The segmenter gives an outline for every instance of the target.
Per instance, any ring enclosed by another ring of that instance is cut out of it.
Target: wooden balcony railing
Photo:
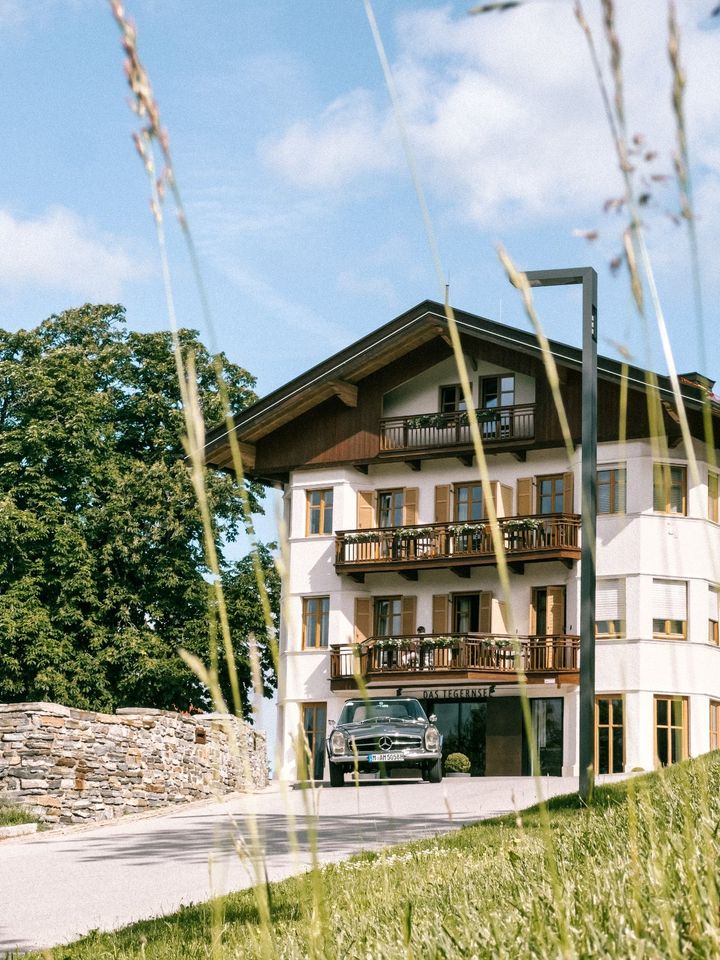
[[[489,523],[480,521],[471,523],[449,523],[341,531],[336,536],[336,572],[352,575],[383,571],[419,570],[425,568],[483,565],[496,563],[496,554]],[[552,514],[527,517],[500,518],[498,522],[503,545],[509,560],[578,560],[580,551],[579,541],[580,519],[577,515]]]
[[[516,678],[518,670],[530,679],[540,679],[548,675],[573,675],[579,672],[579,637],[572,635],[520,637],[514,640],[508,636],[464,634],[440,635],[435,634],[395,637],[372,637],[358,646],[336,647],[331,649],[331,680],[347,681],[359,675],[367,683],[382,681],[389,682],[430,679],[437,674],[443,679],[491,680],[495,677]]]
[[[420,414],[383,418],[380,422],[380,452],[391,452],[449,447],[472,447],[468,415],[464,410],[445,413]],[[476,411],[483,442],[488,444],[507,443],[520,440],[531,441],[535,433],[535,404],[522,404],[490,409],[481,409]]]

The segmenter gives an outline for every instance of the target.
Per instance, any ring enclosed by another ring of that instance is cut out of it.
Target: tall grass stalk
[[[676,127],[677,152],[674,157],[674,166],[679,190],[681,215],[687,226],[695,308],[698,347],[701,368],[704,372],[707,367],[702,289],[699,252],[693,197],[684,102],[686,79],[680,56],[681,36],[674,0],[668,0],[668,54],[672,75],[672,93],[671,98]]]
[[[592,808],[579,807],[575,797],[555,798],[546,806],[555,843],[564,910],[570,919],[565,957],[662,960],[670,958],[713,958],[718,957],[717,864],[720,853],[720,757],[717,753],[622,784],[598,788]],[[322,882],[328,904],[324,946],[327,958],[349,960],[475,960],[546,960],[560,956],[559,902],[548,880],[539,812],[533,811],[455,830],[443,837],[409,843],[377,853],[368,853],[322,869]],[[210,905],[187,908],[175,916],[139,924],[113,934],[90,936],[73,947],[56,949],[54,960],[140,960],[206,960],[211,954]],[[277,955],[285,960],[305,960],[312,955],[313,896],[304,878],[294,877],[272,886]],[[224,938],[217,945],[218,960],[259,960],[265,955],[251,891],[225,897],[222,910]]]
[[[633,180],[633,168],[628,158],[625,118],[621,48],[615,25],[615,0],[602,0],[605,37],[611,52],[611,70],[615,93],[615,111],[613,109],[591,29],[585,16],[582,0],[575,0],[575,15],[585,37],[623,180],[630,223],[628,227],[632,241],[626,248],[626,256],[633,292],[642,287],[638,265],[627,254],[637,245],[642,268],[648,288],[674,399],[674,409],[666,408],[679,425],[693,485],[700,486],[700,473],[680,386],[680,382],[663,310],[661,304]],[[685,81],[679,58],[680,33],[671,0],[669,6],[669,55],[672,72],[672,99],[678,145],[675,165],[681,200],[681,210],[690,230],[693,280],[699,284],[699,259],[692,196],[683,100]],[[651,438],[656,460],[667,461],[669,454],[662,410],[664,402],[660,398],[657,376],[650,371],[646,375],[646,391]],[[715,466],[716,460],[710,394],[706,389],[703,393],[703,419],[706,455],[710,466]],[[720,577],[720,554],[713,546],[708,530],[704,530],[704,536],[712,557],[715,578]],[[645,321],[642,296],[635,296],[639,316]],[[695,300],[700,309],[701,349],[704,338],[702,323],[701,300]],[[649,348],[649,335],[645,326],[647,343]]]
[[[585,926],[579,926],[575,914],[581,883],[592,885],[592,867],[567,855],[591,816],[607,819],[608,831],[592,838],[594,855],[611,849],[614,829],[626,829],[627,845],[612,855],[625,866],[631,896],[623,901],[610,889],[613,904],[627,913],[628,928],[640,944],[648,925],[648,890],[658,897],[657,924],[665,945],[660,956],[683,956],[673,895],[680,877],[692,908],[688,939],[718,945],[718,926],[708,919],[717,916],[718,894],[713,858],[709,852],[696,857],[692,851],[699,835],[708,852],[717,849],[717,828],[711,830],[717,811],[709,776],[696,770],[660,781],[660,796],[640,784],[630,784],[622,815],[615,807],[577,812],[574,832],[558,836],[556,820],[543,798],[526,682],[521,670],[520,648],[512,613],[511,590],[505,548],[493,499],[488,497],[486,506],[501,588],[509,616],[524,724],[539,795],[539,836],[525,817],[516,833],[498,833],[497,886],[507,893],[511,919],[492,910],[484,917],[464,892],[457,909],[496,945],[513,944],[518,956],[593,956],[600,934],[591,911],[584,914]],[[186,428],[186,448],[193,486],[202,520],[205,555],[212,580],[213,603],[210,618],[210,667],[185,651],[183,659],[207,688],[218,711],[228,712],[219,684],[218,627],[230,676],[234,712],[241,713],[241,704],[233,646],[221,582],[216,539],[205,484],[205,433],[192,356],[184,358],[180,346],[163,214],[164,190],[169,186],[189,254],[209,332],[213,327],[197,254],[174,173],[167,134],[163,129],[146,72],[137,54],[136,34],[119,0],[109,0],[128,56],[128,79],[135,98],[134,109],[148,123],[134,138],[149,181],[165,293]],[[612,0],[603,0],[605,38],[610,51],[614,96],[612,102],[580,0],[575,1],[575,14],[586,38],[625,184],[629,223],[623,234],[624,253],[637,312],[645,322],[644,290],[647,285],[667,367],[693,482],[699,485],[699,473],[674,359],[648,252],[628,158],[621,51]],[[338,955],[331,933],[337,920],[329,909],[331,883],[344,869],[320,870],[317,837],[318,789],[309,776],[312,759],[304,731],[299,728],[295,743],[299,770],[308,776],[308,789],[302,793],[312,864],[308,877],[297,883],[309,896],[309,912],[295,952],[286,953],[275,937],[265,855],[256,818],[249,817],[250,842],[244,854],[251,863],[258,922],[252,941],[253,957],[304,956],[325,960]],[[472,941],[473,929],[453,929],[452,914],[432,930],[427,916],[404,889],[392,864],[384,865],[379,880],[386,906],[398,902],[398,953],[380,943],[373,956],[429,957],[426,947],[434,943],[440,955],[489,956],[487,941]],[[363,0],[413,180],[438,283],[444,295],[446,284],[434,229],[371,0]],[[671,2],[669,51],[674,79],[674,103],[678,129],[678,178],[695,261],[697,250],[683,107],[684,78],[679,61],[679,30]],[[539,342],[569,459],[572,455],[572,440],[550,346],[536,315],[526,278],[501,247],[499,254],[505,271],[518,288]],[[489,489],[490,477],[460,334],[453,309],[445,299],[447,323],[482,484]],[[219,360],[217,374],[233,468],[242,495],[248,531],[254,536],[242,457]],[[662,403],[656,379],[649,375],[646,388],[653,453],[657,460],[668,459]],[[515,846],[544,873],[549,889],[539,888],[531,904],[520,901],[527,888],[526,871],[507,871]],[[219,899],[212,904],[210,956],[224,958],[225,912]],[[259,595],[269,633],[274,627],[258,554],[253,553]],[[622,365],[619,438],[626,442],[628,366]],[[263,693],[255,646],[251,643],[251,670],[256,693]],[[287,583],[287,544],[285,532],[280,536],[280,573]],[[508,2],[476,7],[476,12],[510,8],[519,4]],[[299,849],[295,824],[288,805],[291,845]],[[680,827],[677,836],[658,815],[658,807],[669,811],[670,825]],[[711,438],[710,403],[706,398],[706,439]],[[368,696],[362,676],[355,676],[361,696]],[[354,957],[352,941],[344,940],[344,953]],[[272,656],[278,668],[278,646],[272,642]],[[653,956],[652,945],[636,955]]]
[[[621,48],[615,25],[615,0],[602,0],[604,33],[611,53],[611,73],[615,91],[613,111],[591,31],[584,14],[582,0],[576,0],[575,8],[576,16],[586,38],[596,78],[600,88],[607,118],[625,188],[625,198],[629,216],[629,242],[625,241],[626,258],[638,312],[643,317],[642,283],[634,254],[634,244],[638,248],[640,260],[647,285],[675,402],[675,408],[688,460],[689,472],[694,484],[700,486],[700,475],[672,348],[663,309],[660,300],[653,268],[647,245],[632,175],[633,171],[628,155]],[[657,381],[651,378],[648,383],[648,393],[657,392]]]
[[[466,361],[454,312],[446,297],[447,285],[433,226],[421,181],[417,171],[414,155],[388,59],[370,0],[364,0],[364,6],[383,73],[420,208],[437,280],[444,298],[446,317],[457,371],[468,417],[469,427],[482,485],[486,490],[490,489],[490,476],[477,417]],[[485,503],[501,588],[509,620],[508,626],[512,640],[524,728],[544,826],[543,836],[546,849],[546,862],[555,894],[560,923],[557,947],[561,956],[569,957],[568,925],[555,858],[552,835],[544,806],[537,740],[533,730],[526,678],[522,670],[520,642],[514,622],[509,574],[504,542],[494,502],[490,496]],[[572,448],[564,406],[558,389],[553,392],[569,455]],[[542,345],[544,361],[553,369],[554,361],[546,338]],[[556,387],[558,382],[555,369]]]
[[[138,54],[136,29],[127,17],[121,0],[110,0],[111,11],[121,31],[126,60],[126,75],[133,97],[132,108],[146,125],[133,137],[151,188],[151,207],[156,228],[165,295],[186,430],[185,447],[190,467],[191,479],[202,523],[204,552],[214,595],[214,606],[209,609],[211,670],[207,670],[199,660],[185,651],[180,652],[188,665],[209,691],[216,709],[224,713],[229,712],[219,685],[215,616],[218,618],[235,714],[243,715],[235,657],[221,577],[216,541],[205,481],[205,427],[198,394],[193,355],[183,358],[180,346],[163,211],[165,188],[169,186],[175,203],[177,218],[185,238],[208,331],[214,340],[212,319],[196,251],[174,172],[167,131],[163,129],[148,74]],[[248,823],[251,836],[250,857],[255,873],[255,891],[263,942],[263,956],[275,956],[263,848],[256,818],[250,816]],[[237,441],[219,354],[214,349],[217,384],[226,419],[235,474],[241,494],[246,527],[252,532],[252,520],[240,449]],[[252,552],[255,574],[273,660],[277,671],[278,659],[268,594],[256,545]],[[244,769],[245,776],[249,781],[250,757],[240,748],[231,723],[225,727],[232,753]],[[263,691],[258,669],[252,669],[255,695],[263,696]],[[156,145],[165,164],[159,175],[155,152]]]

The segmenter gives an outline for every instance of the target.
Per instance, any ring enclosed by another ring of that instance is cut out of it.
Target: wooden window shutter
[[[547,587],[547,628],[546,632],[548,636],[555,636],[565,634],[565,586]]]
[[[506,518],[512,516],[513,510],[513,494],[512,487],[504,484],[500,484],[501,498],[503,514]]]
[[[375,495],[373,490],[362,490],[357,492],[357,526],[361,529],[367,529],[375,527],[375,507],[374,505]]]
[[[532,636],[537,635],[537,599],[536,592],[533,590],[531,594],[531,602],[529,614],[529,632]]]
[[[414,596],[403,596],[401,600],[401,627],[403,635],[414,635],[416,632],[416,602],[417,598]]]
[[[418,524],[418,506],[419,488],[404,488],[404,521],[406,525]]]
[[[449,629],[448,625],[450,605],[450,596],[445,593],[440,595],[433,595],[432,600],[432,633],[437,634],[447,634]]]
[[[509,632],[507,613],[507,606],[504,600],[493,600],[493,632],[498,632],[502,634],[508,634]]]
[[[355,619],[354,642],[359,644],[366,640],[372,633],[373,598],[364,596],[355,598]]]
[[[572,472],[563,473],[563,512],[566,514],[570,514],[574,513],[574,477]]]
[[[492,602],[493,596],[491,591],[484,591],[480,593],[479,616],[479,630],[481,634],[490,634],[492,631]]]
[[[447,523],[450,519],[450,485],[436,485],[435,490],[435,523]]]
[[[517,515],[520,516],[532,515],[534,513],[533,504],[533,499],[534,477],[518,478],[516,487],[517,493]]]
[[[484,515],[488,515],[487,506],[487,500],[492,499],[497,517],[498,516],[502,516],[502,511],[500,505],[500,484],[496,481],[491,481],[489,485],[489,492],[486,492],[483,486]]]

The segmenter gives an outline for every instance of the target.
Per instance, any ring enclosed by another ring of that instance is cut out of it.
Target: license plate
[[[368,754],[367,761],[371,763],[377,762],[379,763],[391,760],[399,760],[404,759],[404,753],[401,751],[390,751],[380,754]]]

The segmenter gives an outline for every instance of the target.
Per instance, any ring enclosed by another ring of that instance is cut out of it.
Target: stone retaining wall
[[[108,819],[130,812],[265,787],[268,773],[265,734],[233,717],[217,714],[186,715],[154,709],[121,709],[114,715],[74,709],[51,703],[0,704],[0,801],[18,802],[48,823],[73,823],[96,819]]]

